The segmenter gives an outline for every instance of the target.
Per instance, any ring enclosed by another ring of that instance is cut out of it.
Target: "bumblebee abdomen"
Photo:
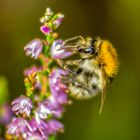
[[[112,77],[117,73],[118,67],[118,63],[117,54],[115,49],[109,41],[104,40],[101,45],[100,48],[99,58],[97,59],[99,59],[99,63],[103,69],[107,77]]]
[[[78,72],[76,76],[75,75],[74,80],[75,82],[69,85],[69,89],[72,96],[78,99],[88,99],[97,95],[102,92],[103,88],[103,85],[102,80],[103,82],[102,72],[100,68],[98,66],[96,61],[91,59],[91,60],[89,59],[87,60],[85,60],[81,63],[83,64],[79,64],[80,70],[80,72],[78,69]]]

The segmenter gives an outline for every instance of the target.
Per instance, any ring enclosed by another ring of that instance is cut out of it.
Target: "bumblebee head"
[[[94,39],[90,38],[92,37],[87,37],[86,40],[86,46],[83,50],[79,50],[85,53],[94,55],[98,54],[99,48],[101,41],[101,39],[99,37]]]

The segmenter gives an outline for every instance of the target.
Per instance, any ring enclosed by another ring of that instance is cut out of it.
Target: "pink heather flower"
[[[38,67],[34,65],[33,66],[24,70],[24,76],[27,76],[33,73],[34,72],[40,72],[42,69],[42,67]]]
[[[43,103],[47,105],[48,107],[49,109],[50,107],[51,113],[54,117],[58,118],[62,117],[64,111],[64,107],[57,102],[57,100],[53,98],[54,99],[50,98],[51,96],[49,98],[49,99],[44,101]],[[52,97],[53,97],[53,96],[52,95]]]
[[[13,104],[12,111],[16,113],[16,115],[18,114],[22,114],[25,113],[29,118],[32,107],[33,109],[32,101],[30,100],[31,99],[25,96],[20,96],[20,97],[15,99],[14,101],[13,99],[12,106]]]
[[[52,32],[51,28],[45,25],[44,25],[40,27],[41,32],[45,34],[46,35]]]
[[[22,118],[14,118],[13,120],[8,127],[7,133],[12,135],[16,135],[14,136],[18,137],[22,135],[23,138],[26,138],[27,136],[28,131],[33,132],[33,130],[29,123],[28,122],[28,121]]]
[[[67,87],[66,85],[62,83],[61,78],[62,76],[66,76],[67,75],[66,71],[60,69],[56,69],[49,75],[50,89],[52,94],[51,101],[56,102],[60,104],[68,104],[69,102],[67,94]]]
[[[57,103],[56,101],[52,102],[52,101],[48,99],[49,100],[46,100],[40,103],[38,107],[35,112],[35,118],[38,124],[39,123],[40,125],[41,119],[47,119],[49,115],[51,115],[57,118],[60,118],[62,115],[64,111],[64,108]]]
[[[60,49],[63,47],[63,42],[64,44],[63,40],[59,39],[60,40],[55,40],[52,45],[51,49],[51,53],[50,51],[52,58],[57,59],[63,59],[68,57],[72,55],[72,52],[69,52],[64,49]]]
[[[39,135],[37,134],[35,134],[33,133],[32,135],[27,137],[26,140],[48,140],[48,138],[41,139],[43,138]]]
[[[59,132],[63,132],[64,128],[63,124],[60,122],[56,120],[52,119],[53,120],[49,120],[47,123],[47,131],[49,135],[55,135]]]
[[[51,100],[49,101],[53,104],[57,104],[56,103],[61,105],[65,105],[70,103],[70,99],[69,101],[67,93],[60,90],[60,91],[55,90],[52,86],[51,88],[51,91],[53,95],[51,96],[50,96],[48,100]]]
[[[29,122],[31,127],[32,127],[33,132],[31,131],[28,132],[28,135],[31,136],[37,135],[38,136],[42,137],[42,140],[47,140],[48,137],[47,126],[46,122],[42,120],[41,119],[39,124],[36,120],[36,119],[33,118],[30,122]]]
[[[62,13],[58,13],[56,16],[58,17],[53,21],[54,29],[57,29],[60,25],[62,22],[64,18],[64,15]]]
[[[39,39],[35,39],[33,40],[27,44],[24,48],[24,50],[27,56],[31,56],[32,58],[37,59],[39,55],[42,51],[43,45],[41,40]]]
[[[0,124],[8,124],[10,122],[13,115],[12,110],[10,106],[11,105],[5,104],[4,104],[0,106]]]
[[[29,121],[31,127],[33,131],[30,132],[29,130],[28,134],[27,132],[28,136],[33,136],[42,137],[43,140],[47,140],[48,136],[50,135],[54,135],[58,133],[59,132],[63,132],[64,127],[62,123],[54,119],[50,120],[46,122],[42,120],[41,120],[39,124],[38,123],[36,120],[36,119],[33,118],[30,122]]]
[[[44,119],[48,118],[48,115],[52,114],[51,110],[46,104],[40,103],[37,109],[36,110],[36,114],[35,112],[37,121],[39,116],[40,119]],[[39,121],[38,120],[38,122],[39,122]]]

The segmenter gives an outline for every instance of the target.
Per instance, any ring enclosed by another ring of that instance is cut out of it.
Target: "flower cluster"
[[[41,24],[42,22],[43,24],[40,28],[40,29],[42,32],[43,33],[46,35],[52,33],[53,31],[53,30],[57,29],[60,25],[64,17],[65,16],[61,13],[55,14],[54,16],[54,12],[49,8],[47,8],[45,14],[40,20]]]
[[[26,91],[26,95],[22,95],[14,100],[13,99],[12,106],[12,111],[16,114],[12,121],[8,126],[7,135],[15,139],[36,140],[34,139],[41,140],[48,140],[49,137],[54,136],[59,132],[63,132],[64,128],[63,124],[57,120],[62,117],[65,110],[65,106],[71,103],[68,97],[68,91],[67,86],[63,83],[61,79],[66,76],[67,76],[67,72],[59,68],[56,68],[55,64],[55,60],[58,59],[65,58],[71,55],[73,53],[62,50],[61,49],[64,43],[62,39],[55,40],[58,35],[55,31],[60,25],[64,17],[62,13],[53,14],[55,13],[49,8],[47,8],[45,14],[40,20],[42,24],[40,28],[41,32],[45,35],[45,41],[38,38],[30,42],[24,47],[25,53],[28,56],[30,56],[35,59],[39,59],[42,65],[38,66],[34,66],[24,71],[25,81],[24,79]]]

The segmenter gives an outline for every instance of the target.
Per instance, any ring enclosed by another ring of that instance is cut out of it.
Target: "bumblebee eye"
[[[84,52],[87,53],[94,54],[95,52],[95,50],[93,46],[89,46],[91,47],[85,49]]]
[[[97,39],[92,40],[91,38],[87,40],[87,44],[83,47],[85,48],[79,48],[79,50],[77,51],[90,54],[95,54],[96,53],[95,48],[96,43]]]
[[[89,47],[84,50],[85,53],[95,54],[95,42],[98,40],[92,40],[89,46]]]

